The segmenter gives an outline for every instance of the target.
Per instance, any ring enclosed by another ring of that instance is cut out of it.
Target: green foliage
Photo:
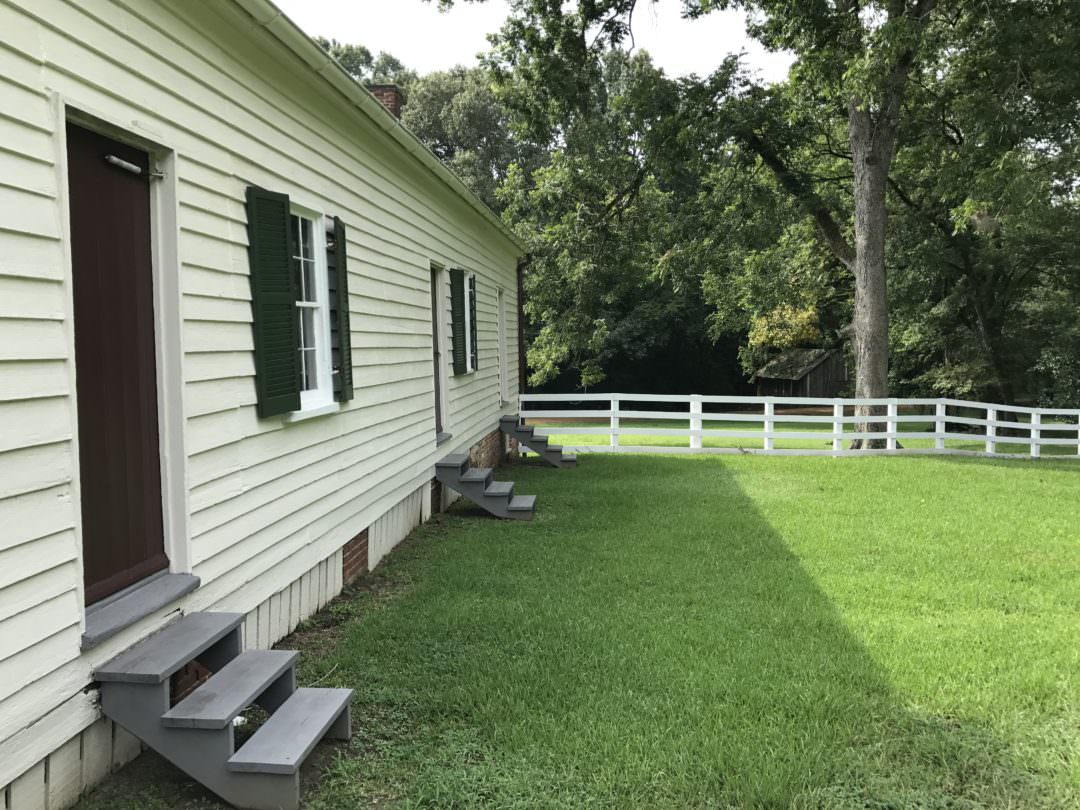
[[[502,208],[495,191],[506,179],[512,163],[527,173],[542,160],[542,151],[521,138],[513,138],[508,110],[496,95],[490,73],[486,69],[457,67],[450,70],[427,74],[411,84],[408,102],[403,111],[402,121],[453,170],[494,210]]]
[[[816,308],[812,306],[798,308],[784,304],[754,319],[748,334],[748,345],[752,348],[767,348],[782,349],[806,345],[814,345],[820,342],[822,336],[818,324],[819,320]]]
[[[376,55],[363,45],[341,43],[334,39],[316,37],[315,41],[351,75],[358,81],[366,85],[379,84],[397,84],[407,98],[409,87],[417,78],[416,72],[404,66],[402,62],[391,54],[381,51]]]
[[[685,0],[691,17],[724,7],[747,10],[748,31],[768,47],[790,49],[798,56],[786,83],[759,87],[730,59],[711,76],[670,79],[641,53],[628,57],[634,0],[511,0],[511,14],[483,64],[489,74],[463,72],[433,80],[430,103],[415,111],[418,130],[526,238],[534,258],[528,273],[532,381],[595,385],[618,363],[656,364],[673,341],[712,355],[715,341],[740,340],[745,372],[761,358],[748,339],[750,327],[781,307],[816,309],[823,346],[851,338],[854,285],[841,248],[854,244],[849,106],[868,111],[873,120],[900,122],[889,176],[886,257],[889,288],[891,388],[897,395],[936,394],[1074,404],[1076,324],[1080,317],[1080,200],[1080,48],[1080,5],[1052,0],[959,0],[947,4],[920,0],[862,4],[774,0]],[[906,70],[902,106],[889,108],[899,77],[888,65]],[[488,136],[470,130],[468,119],[487,122]]]

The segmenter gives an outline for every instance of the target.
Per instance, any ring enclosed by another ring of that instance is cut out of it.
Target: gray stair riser
[[[455,475],[444,475],[441,470],[437,480],[455,490],[493,515],[504,518],[511,517],[507,508],[510,500],[510,495],[490,496],[485,493],[487,484],[463,482]]]
[[[103,665],[95,673],[95,680],[155,683],[162,682],[191,661],[198,660],[215,670],[237,655],[242,648],[240,627],[244,617],[240,614],[203,614],[196,613],[185,617],[151,636]]]
[[[234,729],[231,722],[220,728],[168,727],[163,722],[163,716],[169,711],[170,679],[148,681],[154,669],[145,665],[146,659],[138,655],[127,659],[133,663],[134,673],[114,669],[109,672],[111,679],[100,684],[101,703],[104,714],[231,805],[249,810],[298,810],[300,802],[299,770],[289,774],[268,772],[232,772],[226,764],[235,751]],[[295,676],[292,663],[268,685],[254,701],[272,713],[282,705],[295,690]],[[239,653],[239,632],[234,631],[210,645],[196,657],[202,662],[215,665],[212,669],[218,670]],[[318,728],[311,731],[325,732],[314,740],[329,737],[348,739],[350,728],[346,719],[339,718],[327,729]],[[145,680],[121,680],[132,675]],[[305,746],[305,755],[315,746]],[[171,666],[168,656],[161,659]]]
[[[234,731],[231,725],[221,729],[169,728],[160,723],[160,716],[168,706],[168,683],[150,685],[119,683],[107,683],[102,686],[102,703],[105,714],[194,779],[234,806],[248,810],[298,810],[300,803],[299,770],[291,774],[231,772],[227,766],[228,759],[235,753]]]
[[[317,742],[323,738],[348,740],[351,733],[351,721],[350,704],[353,690],[343,689],[309,689],[300,690],[246,742],[226,764],[230,771],[239,772],[291,774],[295,772]]]
[[[552,466],[559,468],[566,468],[576,466],[576,459],[572,461],[563,458],[563,448],[550,447],[548,436],[534,434],[534,428],[522,426],[518,420],[505,419],[500,421],[500,428],[502,432],[516,439],[520,446],[532,452]]]
[[[240,656],[214,675],[210,679],[162,717],[162,722],[169,727],[223,728],[249,705],[256,703],[272,713],[295,689],[294,667],[297,654],[283,651],[251,651]]]

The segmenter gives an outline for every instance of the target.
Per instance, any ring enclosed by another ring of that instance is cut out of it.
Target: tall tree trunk
[[[885,120],[875,120],[856,98],[849,105],[849,130],[854,172],[854,212],[855,256],[853,268],[855,283],[853,324],[856,372],[855,397],[860,398],[882,398],[888,396],[888,342],[889,324],[885,253],[887,219],[886,196],[888,176],[895,140],[895,123]],[[856,416],[881,415],[881,407],[861,406],[856,409]],[[859,425],[859,431],[882,432],[885,426],[878,421]],[[857,439],[853,447],[879,446],[880,439],[869,443]]]

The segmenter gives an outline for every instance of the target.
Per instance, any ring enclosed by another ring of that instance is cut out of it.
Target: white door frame
[[[164,546],[171,573],[189,573],[192,567],[186,454],[184,441],[182,320],[179,252],[179,211],[175,150],[128,128],[132,123],[115,120],[72,97],[53,93],[52,104],[58,173],[57,182],[64,268],[66,349],[68,357],[68,394],[71,407],[71,491],[78,565],[78,590],[82,629],[85,629],[85,601],[77,398],[76,389],[73,276],[66,128],[68,121],[148,152],[152,169],[161,175],[150,180],[151,254],[155,315],[155,354],[158,396],[159,459],[161,467]]]

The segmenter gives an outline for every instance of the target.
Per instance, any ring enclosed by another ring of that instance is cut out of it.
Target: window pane
[[[311,259],[314,255],[312,247],[312,235],[313,223],[311,219],[300,218],[301,228],[301,256],[305,259]]]
[[[313,390],[318,387],[316,354],[314,349],[303,349],[301,352],[303,376],[302,385],[302,390]]]
[[[315,277],[315,262],[312,260],[303,260],[301,264],[301,300],[310,302],[314,302],[318,301]]]
[[[290,224],[293,249],[298,252],[300,249],[300,238],[299,234],[300,220],[298,216],[294,215],[290,217]]]
[[[316,332],[315,325],[315,319],[316,309],[304,307],[300,309],[301,315],[301,348],[306,349],[314,349]]]

